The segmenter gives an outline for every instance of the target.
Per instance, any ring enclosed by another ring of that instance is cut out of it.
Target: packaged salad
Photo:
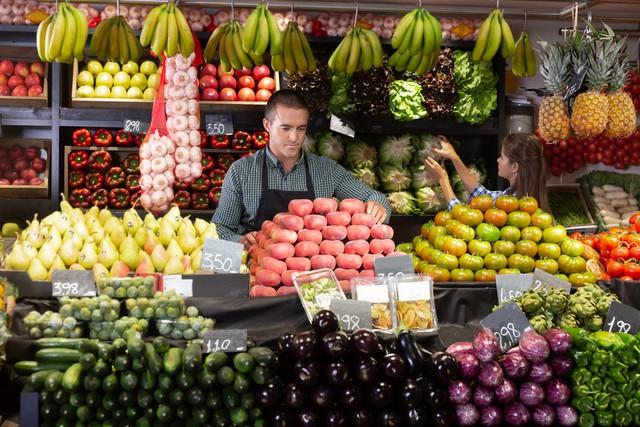
[[[331,299],[346,299],[346,298],[333,271],[329,269],[321,269],[307,272],[294,273],[292,277],[295,286],[308,318],[310,322],[315,314],[319,311],[325,309],[330,309]]]

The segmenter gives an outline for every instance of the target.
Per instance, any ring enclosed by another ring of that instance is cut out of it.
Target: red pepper
[[[136,192],[131,194],[130,198],[130,202],[131,206],[136,206],[138,202],[141,195],[142,195],[142,191],[140,190]]]
[[[140,190],[139,178],[140,178],[138,174],[131,174],[126,177],[125,186],[125,187],[130,193],[134,193]]]
[[[119,129],[121,130],[118,130],[115,137],[115,141],[117,146],[129,146],[133,144],[135,140],[134,135],[130,132],[123,129]]]
[[[111,166],[112,160],[111,154],[106,151],[96,151],[91,154],[88,161],[88,167],[93,170],[100,172],[104,172],[108,170]]]
[[[109,130],[101,128],[96,130],[93,137],[94,145],[100,147],[106,147],[111,145],[113,141],[113,137]]]
[[[252,144],[255,149],[260,149],[265,147],[268,145],[270,138],[269,133],[265,131],[257,131],[253,133],[252,138]]]
[[[74,131],[72,135],[72,141],[74,146],[79,146],[83,147],[90,146],[92,142],[91,134],[89,130],[85,128],[81,128]]]
[[[91,205],[95,205],[99,208],[106,208],[108,205],[108,193],[106,189],[98,189],[91,194]]]
[[[145,134],[139,134],[135,136],[135,144],[139,147],[141,146],[144,141],[144,140],[146,136]]]
[[[200,136],[200,148],[207,148],[208,146],[209,138],[205,130],[201,129],[199,130]]]
[[[229,136],[225,135],[212,135],[210,141],[211,148],[218,149],[224,149],[229,148],[231,142]]]
[[[191,190],[195,192],[208,192],[211,186],[211,184],[210,179],[203,175],[192,182],[191,186]]]
[[[185,190],[182,190],[175,193],[173,202],[181,209],[190,209],[191,205],[191,197],[189,192]]]
[[[220,199],[222,188],[221,186],[215,186],[209,191],[208,196],[211,203],[214,207],[217,207],[220,200]]]
[[[123,168],[127,174],[130,174],[139,173],[139,169],[140,161],[138,154],[133,153],[128,155],[125,159],[123,163]]]
[[[105,181],[106,187],[113,188],[120,187],[124,186],[126,178],[125,172],[119,167],[113,167],[105,174]]]
[[[176,179],[173,186],[174,188],[174,190],[179,190],[177,191],[183,190],[187,190],[189,189],[191,184],[183,181],[181,180]]]
[[[98,17],[91,18],[88,23],[88,27],[91,28],[95,28],[101,21],[101,20],[100,16],[96,16]]]
[[[73,170],[77,170],[84,169],[88,165],[89,161],[89,154],[85,151],[72,151],[68,156],[69,167]]]
[[[203,172],[207,172],[211,171],[214,167],[215,165],[215,161],[213,157],[209,154],[203,153],[201,163]]]
[[[129,191],[123,188],[115,188],[109,191],[109,205],[113,208],[119,209],[123,209],[128,207],[130,202],[130,195]]]
[[[95,191],[102,188],[104,183],[104,179],[103,175],[98,172],[88,173],[85,177],[86,186],[90,191]]]
[[[69,187],[73,189],[74,188],[79,188],[84,186],[85,182],[85,175],[83,171],[77,170],[73,170],[69,172],[68,183]]]
[[[228,170],[232,163],[234,163],[236,159],[233,155],[227,154],[222,154],[216,157],[216,168],[224,170],[225,172]]]
[[[243,131],[236,131],[233,136],[231,147],[232,149],[241,150],[249,149],[251,146],[252,139],[251,135],[247,132]]]
[[[201,210],[202,209],[208,209],[209,207],[209,200],[208,195],[205,191],[205,193],[196,192],[191,195],[192,201],[192,208],[195,209]]]
[[[73,207],[86,208],[90,206],[90,199],[91,193],[89,189],[85,188],[77,188],[72,190],[69,197],[69,201]]]
[[[226,176],[226,171],[221,169],[215,168],[210,174],[210,182],[211,186],[215,187],[216,186],[221,186],[224,180],[225,174]]]

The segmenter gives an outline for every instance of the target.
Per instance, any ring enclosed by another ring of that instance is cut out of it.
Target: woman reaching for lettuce
[[[465,187],[470,193],[470,199],[483,194],[488,194],[494,199],[505,194],[510,194],[520,198],[528,195],[536,198],[540,207],[548,213],[549,209],[546,187],[546,174],[542,146],[534,134],[509,134],[502,142],[501,156],[497,159],[498,167],[498,176],[509,181],[509,187],[503,191],[493,191],[489,190],[479,183],[478,178],[466,167],[453,147],[447,140],[443,138],[440,149],[434,149],[435,153],[452,162]],[[449,209],[461,202],[456,198],[451,185],[445,168],[431,157],[427,157],[424,162],[426,169],[433,178],[437,180],[441,187]]]

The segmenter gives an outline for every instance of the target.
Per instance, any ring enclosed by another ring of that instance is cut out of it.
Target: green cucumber
[[[63,376],[63,372],[55,371],[49,374],[45,379],[44,386],[47,391],[54,392],[60,389],[61,384]]]
[[[131,362],[129,357],[125,354],[118,354],[114,359],[113,364],[114,368],[118,371],[125,371],[131,368]]]
[[[143,352],[145,345],[142,339],[138,337],[130,336],[127,341],[127,351],[130,356],[136,356],[134,357],[140,356]]]
[[[96,362],[93,368],[93,372],[96,376],[100,378],[104,377],[112,372],[112,368],[111,365],[101,358],[96,361]]]
[[[171,348],[165,353],[163,363],[165,372],[171,374],[175,374],[180,369],[181,365],[181,360],[183,349],[175,347]]]
[[[38,349],[47,348],[64,348],[80,350],[83,342],[88,341],[86,338],[41,338],[35,341],[36,346]]]
[[[134,357],[132,361],[132,370],[139,373],[144,371],[146,368],[146,360],[142,357]]]
[[[80,358],[79,362],[82,367],[83,371],[88,371],[92,370],[95,365],[96,361],[96,358],[94,354],[90,353],[84,353]]]
[[[14,363],[14,367],[19,374],[26,375],[33,373],[38,372],[38,362],[29,360],[25,360],[27,361],[21,361]]]
[[[121,373],[120,380],[120,384],[123,390],[133,390],[137,388],[139,382],[138,377],[136,373],[132,371],[126,371]]]
[[[249,353],[243,352],[235,355],[233,359],[233,363],[234,367],[238,372],[243,373],[248,373],[252,371],[255,365],[255,362],[252,356]]]
[[[153,395],[150,391],[142,390],[138,390],[137,395],[137,404],[139,407],[144,409],[147,408],[153,407],[155,404]]]
[[[111,344],[103,343],[99,343],[98,346],[99,347],[98,352],[98,358],[103,360],[106,362],[112,361],[111,360],[114,354],[114,350],[112,345]]]
[[[215,352],[209,354],[205,359],[204,363],[205,367],[213,373],[217,373],[220,368],[226,364],[229,358],[226,353],[219,352]]]
[[[125,354],[125,353],[127,349],[127,341],[122,338],[115,338],[117,339],[113,340],[112,344],[115,354]]]
[[[202,348],[200,344],[191,342],[193,343],[188,344],[186,348],[183,353],[182,358],[183,369],[188,372],[195,372],[199,370],[202,365]]]
[[[163,355],[170,349],[170,345],[166,339],[165,337],[159,336],[161,337],[157,337],[153,340],[153,344],[154,348],[159,355]]]
[[[102,389],[106,392],[113,392],[118,390],[119,388],[119,384],[118,377],[114,374],[112,373],[103,378],[102,383]]]
[[[140,381],[140,385],[142,390],[150,391],[154,389],[156,384],[156,376],[148,369],[142,373],[141,376]]]
[[[34,373],[30,375],[28,380],[28,384],[32,389],[36,391],[40,391],[43,389],[45,380],[50,373],[55,372],[52,370],[45,370],[39,371]]]
[[[78,408],[84,405],[86,401],[86,397],[84,391],[80,393],[77,393],[79,392],[73,393],[69,396],[69,402],[74,408]]]
[[[83,381],[83,385],[85,390],[90,392],[99,390],[101,386],[101,382],[99,377],[93,373],[88,373],[85,377]]]
[[[83,353],[78,350],[62,348],[44,348],[36,351],[36,359],[39,363],[48,362],[53,362],[74,363],[78,362]]]
[[[79,363],[75,363],[66,370],[63,376],[61,383],[63,390],[70,392],[76,390],[80,387],[80,379],[82,372],[82,365]]]
[[[173,391],[169,392],[169,400],[171,404],[176,405],[180,405],[186,402],[186,392],[181,389],[174,389]]]
[[[150,369],[152,373],[156,374],[162,371],[162,360],[160,357],[153,344],[149,343],[145,343],[144,354],[147,364],[148,368]]]
[[[183,371],[180,371],[176,377],[176,383],[179,388],[186,390],[190,389],[195,383],[196,381],[195,377],[192,373]]]
[[[252,356],[258,366],[269,367],[273,363],[275,359],[275,354],[271,349],[264,347],[253,347],[248,350],[248,353]]]

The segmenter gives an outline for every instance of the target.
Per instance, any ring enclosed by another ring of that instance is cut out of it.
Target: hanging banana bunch
[[[119,16],[114,16],[100,22],[95,31],[90,44],[90,49],[91,53],[103,61],[114,61],[123,64],[131,60],[137,62],[142,54],[142,47],[134,32],[123,17]]]
[[[262,64],[263,60],[263,56],[268,47],[271,56],[281,55],[283,50],[283,38],[275,18],[264,3],[259,3],[246,20],[244,30],[242,36],[242,46],[244,50],[253,60],[257,64]]]
[[[57,13],[51,15],[39,24],[36,37],[37,51],[40,58],[43,62],[73,63],[74,58],[80,60],[84,59],[84,50],[86,43],[88,32],[88,24],[87,19],[83,12],[69,4],[60,2]]]
[[[259,65],[261,63],[255,63],[253,59],[243,47],[242,42],[242,38],[245,31],[237,20],[234,19],[216,28],[208,41],[203,53],[205,61],[211,62],[218,51],[221,64],[226,73],[232,69],[252,68],[254,64]]]
[[[478,37],[472,53],[472,59],[477,62],[480,61],[491,61],[500,48],[502,56],[506,59],[515,56],[515,42],[510,27],[499,9],[494,9],[481,25],[479,31]]]
[[[512,61],[512,71],[515,76],[520,77],[532,77],[536,75],[537,71],[536,55],[527,32],[523,31],[515,45],[515,54]]]
[[[391,39],[391,44],[395,51],[389,59],[389,65],[399,71],[407,71],[421,75],[431,70],[437,62],[440,51],[442,39],[442,34],[439,21],[424,8],[419,7],[404,15],[398,24]]]
[[[317,63],[307,39],[300,30],[294,19],[288,23],[283,36],[283,50],[282,54],[272,56],[271,60],[272,68],[277,71],[285,71],[289,74],[310,72],[315,71]]]
[[[356,71],[364,71],[374,67],[381,67],[383,59],[383,50],[378,36],[371,30],[355,26],[350,29],[331,56],[328,62],[329,67],[333,70],[351,75]]]
[[[177,8],[172,0],[170,4],[159,5],[150,11],[145,19],[140,36],[140,42],[143,47],[150,46],[151,51],[159,57],[164,53],[170,58],[180,52],[184,57],[188,57],[194,50],[194,42],[190,27],[182,12]]]

